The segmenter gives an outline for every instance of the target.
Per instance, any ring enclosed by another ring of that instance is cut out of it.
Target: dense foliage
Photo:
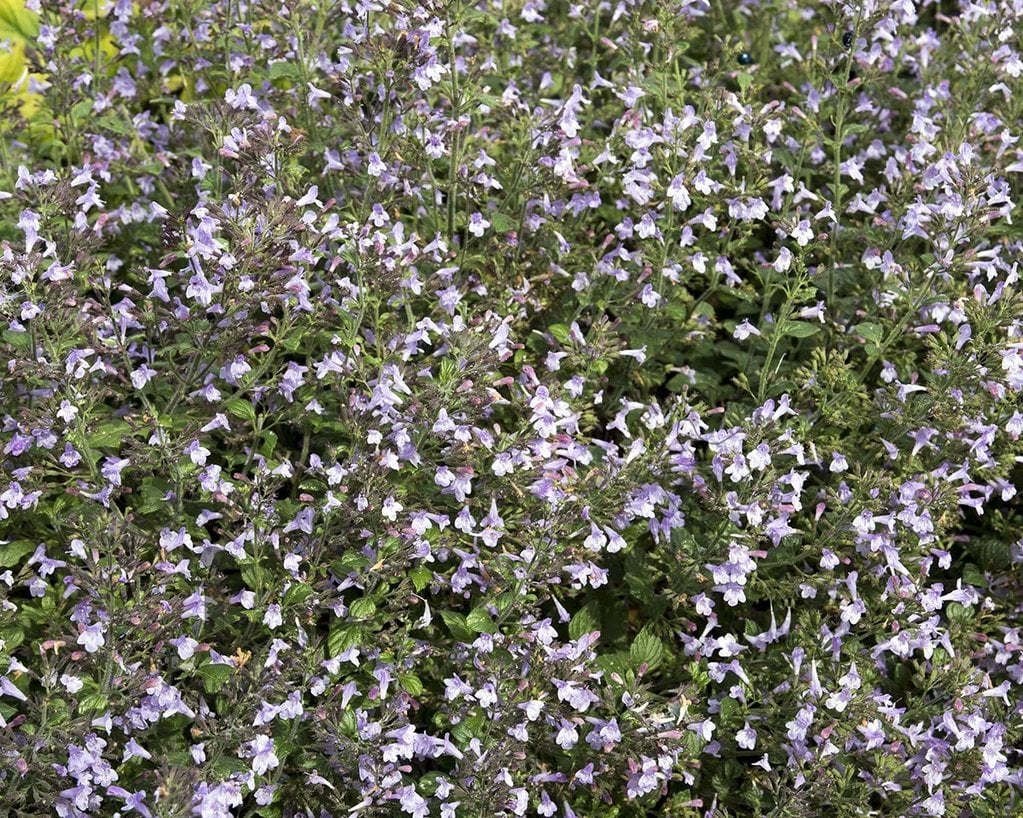
[[[1020,0],[801,2],[797,0],[468,0],[331,2],[247,0],[0,1],[0,313],[0,803],[13,816],[400,816],[454,818],[505,816],[944,816],[1005,818],[1023,814],[1023,519],[1015,487],[1023,476],[1023,301],[1019,288],[1023,102]]]

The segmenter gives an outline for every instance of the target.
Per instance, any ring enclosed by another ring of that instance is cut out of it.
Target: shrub
[[[1015,202],[1020,190],[1019,2],[650,2],[208,3],[179,0],[0,3],[0,35],[14,44],[1,68],[0,245],[3,379],[0,508],[0,795],[11,814],[186,816],[812,816],[1017,815],[1023,731],[1019,480],[1023,333]]]

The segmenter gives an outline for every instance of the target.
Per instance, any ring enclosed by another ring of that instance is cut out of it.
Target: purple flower
[[[206,621],[207,611],[207,599],[203,592],[201,585],[197,590],[187,597],[182,603],[182,610],[181,617],[184,619],[193,618],[197,618],[202,621]]]
[[[576,727],[573,723],[562,718],[560,728],[555,737],[555,743],[566,751],[572,749],[578,741],[579,737]]]
[[[426,818],[429,814],[429,807],[427,802],[423,797],[418,794],[413,786],[407,786],[400,789],[397,793],[402,812],[410,815],[414,818]]]
[[[124,800],[124,809],[127,811],[133,811],[138,813],[143,818],[152,818],[152,814],[145,805],[146,792],[142,790],[132,793],[121,787],[116,785],[107,788],[106,792],[107,794]]]
[[[278,767],[280,762],[276,755],[273,739],[266,735],[259,735],[244,746],[245,754],[251,758],[252,771],[257,775],[263,775],[269,770]]]
[[[268,605],[262,621],[269,629],[273,630],[282,625],[283,621],[281,613],[281,607],[278,603],[273,603]]]
[[[584,712],[600,699],[591,691],[575,682],[568,682],[557,679],[551,679],[558,691],[557,696],[560,701],[566,702],[578,712]]]
[[[28,701],[27,697],[20,689],[16,687],[7,675],[0,677],[0,694],[14,698],[20,701]]]
[[[744,722],[744,727],[736,733],[736,742],[739,747],[744,749],[751,750],[755,748],[757,740],[757,731],[750,727],[749,722]]]
[[[101,470],[102,475],[113,486],[121,486],[121,473],[125,467],[130,464],[130,460],[123,458],[107,457],[105,460]]]
[[[169,640],[169,643],[176,648],[180,659],[184,661],[190,658],[194,655],[196,648],[200,643],[191,637],[183,636]]]
[[[491,222],[487,220],[479,212],[473,212],[469,218],[468,227],[468,231],[473,235],[477,237],[482,237],[486,229],[491,226]]]

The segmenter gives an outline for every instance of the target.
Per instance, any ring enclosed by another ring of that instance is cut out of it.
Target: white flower
[[[744,341],[751,335],[759,336],[762,334],[760,330],[751,324],[748,319],[744,319],[736,328],[733,334],[733,337],[740,341]]]
[[[273,603],[268,606],[263,618],[263,623],[272,630],[280,626],[283,622],[280,605]]]
[[[797,225],[790,234],[792,238],[795,238],[800,247],[804,247],[815,237],[809,221],[803,218]]]
[[[476,212],[470,216],[468,226],[468,231],[473,235],[477,237],[482,237],[486,229],[491,226],[491,222],[487,220],[480,213]]]

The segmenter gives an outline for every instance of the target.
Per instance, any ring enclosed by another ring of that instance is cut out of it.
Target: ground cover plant
[[[276,2],[268,0],[0,0],[0,572],[0,813],[21,816],[585,817],[1023,816],[1023,529],[1016,487],[1023,475],[1023,301],[1019,294],[1023,4],[1017,0],[800,2],[736,0]]]

